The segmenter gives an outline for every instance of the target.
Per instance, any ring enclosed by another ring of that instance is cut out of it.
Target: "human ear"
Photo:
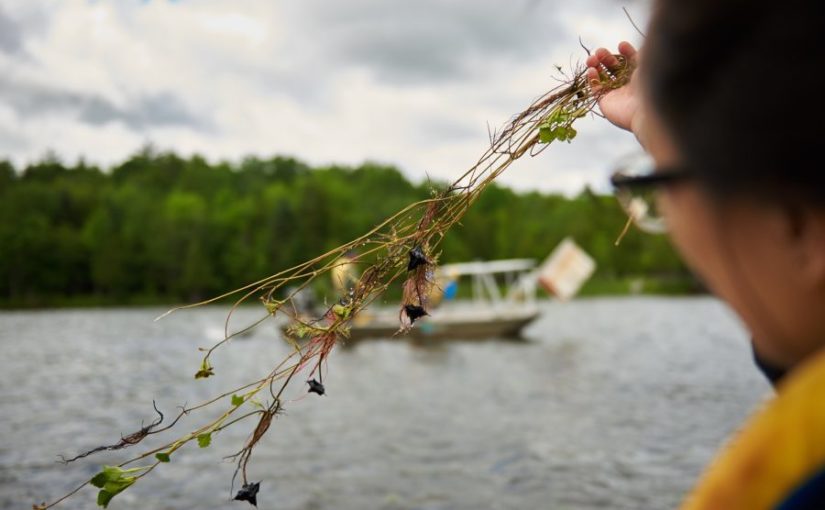
[[[825,290],[825,210],[817,208],[787,206],[785,210],[785,231],[787,235],[788,246],[792,249],[795,263],[797,264],[796,277],[805,288]]]

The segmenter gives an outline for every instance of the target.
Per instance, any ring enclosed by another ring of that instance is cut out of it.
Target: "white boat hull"
[[[496,309],[481,306],[458,309],[437,309],[432,311],[432,315],[418,320],[408,333],[397,335],[400,326],[398,311],[362,312],[353,323],[350,332],[350,340],[358,340],[376,338],[408,337],[424,340],[473,340],[503,338],[518,338],[523,328],[537,318],[539,313],[534,306],[528,306],[516,308]]]

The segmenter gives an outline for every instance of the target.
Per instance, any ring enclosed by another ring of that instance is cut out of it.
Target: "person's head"
[[[821,164],[825,114],[814,77],[825,62],[822,32],[825,2],[796,0],[781,2],[761,0],[656,0],[644,47],[640,72],[648,150],[660,168],[677,167],[691,176],[663,190],[659,199],[675,244],[696,273],[740,314],[754,335],[757,351],[768,360],[791,367],[825,344],[825,171]]]

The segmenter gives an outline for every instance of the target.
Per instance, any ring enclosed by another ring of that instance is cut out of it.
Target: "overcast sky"
[[[512,0],[508,1],[366,0],[0,0],[0,156],[24,165],[51,150],[69,163],[80,157],[106,166],[122,160],[147,143],[185,155],[199,153],[211,160],[238,160],[246,155],[293,155],[312,164],[356,164],[368,160],[396,165],[415,182],[428,176],[451,181],[477,160],[488,144],[487,125],[497,127],[555,84],[554,64],[567,67],[585,58],[577,38],[592,48],[626,39],[638,44],[640,38],[621,9],[626,6],[638,25],[647,22],[646,0]],[[578,139],[513,165],[499,180],[515,188],[576,192],[586,183],[603,191],[612,161],[635,149],[633,137],[596,118],[580,120]]]

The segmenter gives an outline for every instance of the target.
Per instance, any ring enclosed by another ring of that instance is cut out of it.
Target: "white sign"
[[[556,296],[562,300],[568,300],[577,294],[583,284],[588,280],[595,270],[596,266],[595,261],[570,238],[565,238],[554,250],[540,267],[538,281],[547,292]]]

